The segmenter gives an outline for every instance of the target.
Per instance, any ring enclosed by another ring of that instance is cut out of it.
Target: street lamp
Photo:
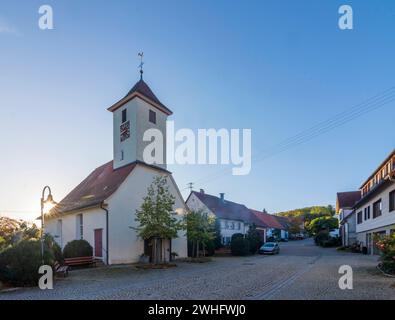
[[[42,265],[44,265],[44,214],[47,213],[57,204],[53,199],[50,187],[49,186],[45,186],[42,191],[42,195],[40,203],[41,205],[41,249]],[[46,200],[44,200],[46,189],[49,193]]]

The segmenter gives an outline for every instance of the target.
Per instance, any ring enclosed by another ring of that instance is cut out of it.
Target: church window
[[[149,111],[149,121],[152,123],[156,124],[156,113],[154,111],[150,110]]]
[[[121,161],[124,160],[124,152],[125,151],[121,150],[121,155],[120,159]]]
[[[126,122],[127,120],[127,109],[123,109],[125,110],[122,110],[122,123]]]
[[[82,240],[83,238],[83,215],[81,214],[79,214],[75,217],[77,217],[77,225],[76,236],[77,240]]]

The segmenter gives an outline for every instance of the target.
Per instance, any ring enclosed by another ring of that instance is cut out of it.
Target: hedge
[[[71,258],[80,257],[93,256],[93,249],[91,245],[85,240],[74,240],[72,241],[67,243],[63,251],[63,254],[64,258]]]
[[[35,240],[23,240],[11,247],[7,249],[0,254],[0,281],[15,286],[32,286],[37,285],[39,279],[42,275],[38,273],[39,268],[42,264],[41,249],[41,244],[39,240],[33,239]],[[48,248],[47,243],[45,243],[44,260],[44,264],[49,265],[53,265],[55,258],[55,256],[52,249]]]
[[[232,255],[237,256],[244,256],[249,254],[250,252],[250,244],[248,240],[242,237],[232,237],[231,244],[231,251]]]

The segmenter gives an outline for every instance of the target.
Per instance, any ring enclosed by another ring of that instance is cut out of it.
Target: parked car
[[[279,254],[280,250],[278,243],[272,242],[268,242],[261,246],[260,250],[259,248],[259,253],[262,254]]]

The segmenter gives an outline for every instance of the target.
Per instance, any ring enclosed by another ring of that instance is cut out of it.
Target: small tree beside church
[[[137,229],[138,236],[144,240],[149,241],[153,248],[152,257],[153,263],[163,263],[164,259],[163,252],[163,242],[178,237],[177,232],[183,228],[182,222],[177,219],[174,214],[173,207],[175,203],[175,197],[169,192],[166,176],[159,176],[154,178],[154,180],[149,187],[147,191],[147,195],[142,204],[140,210],[136,210],[136,221],[140,223]]]

